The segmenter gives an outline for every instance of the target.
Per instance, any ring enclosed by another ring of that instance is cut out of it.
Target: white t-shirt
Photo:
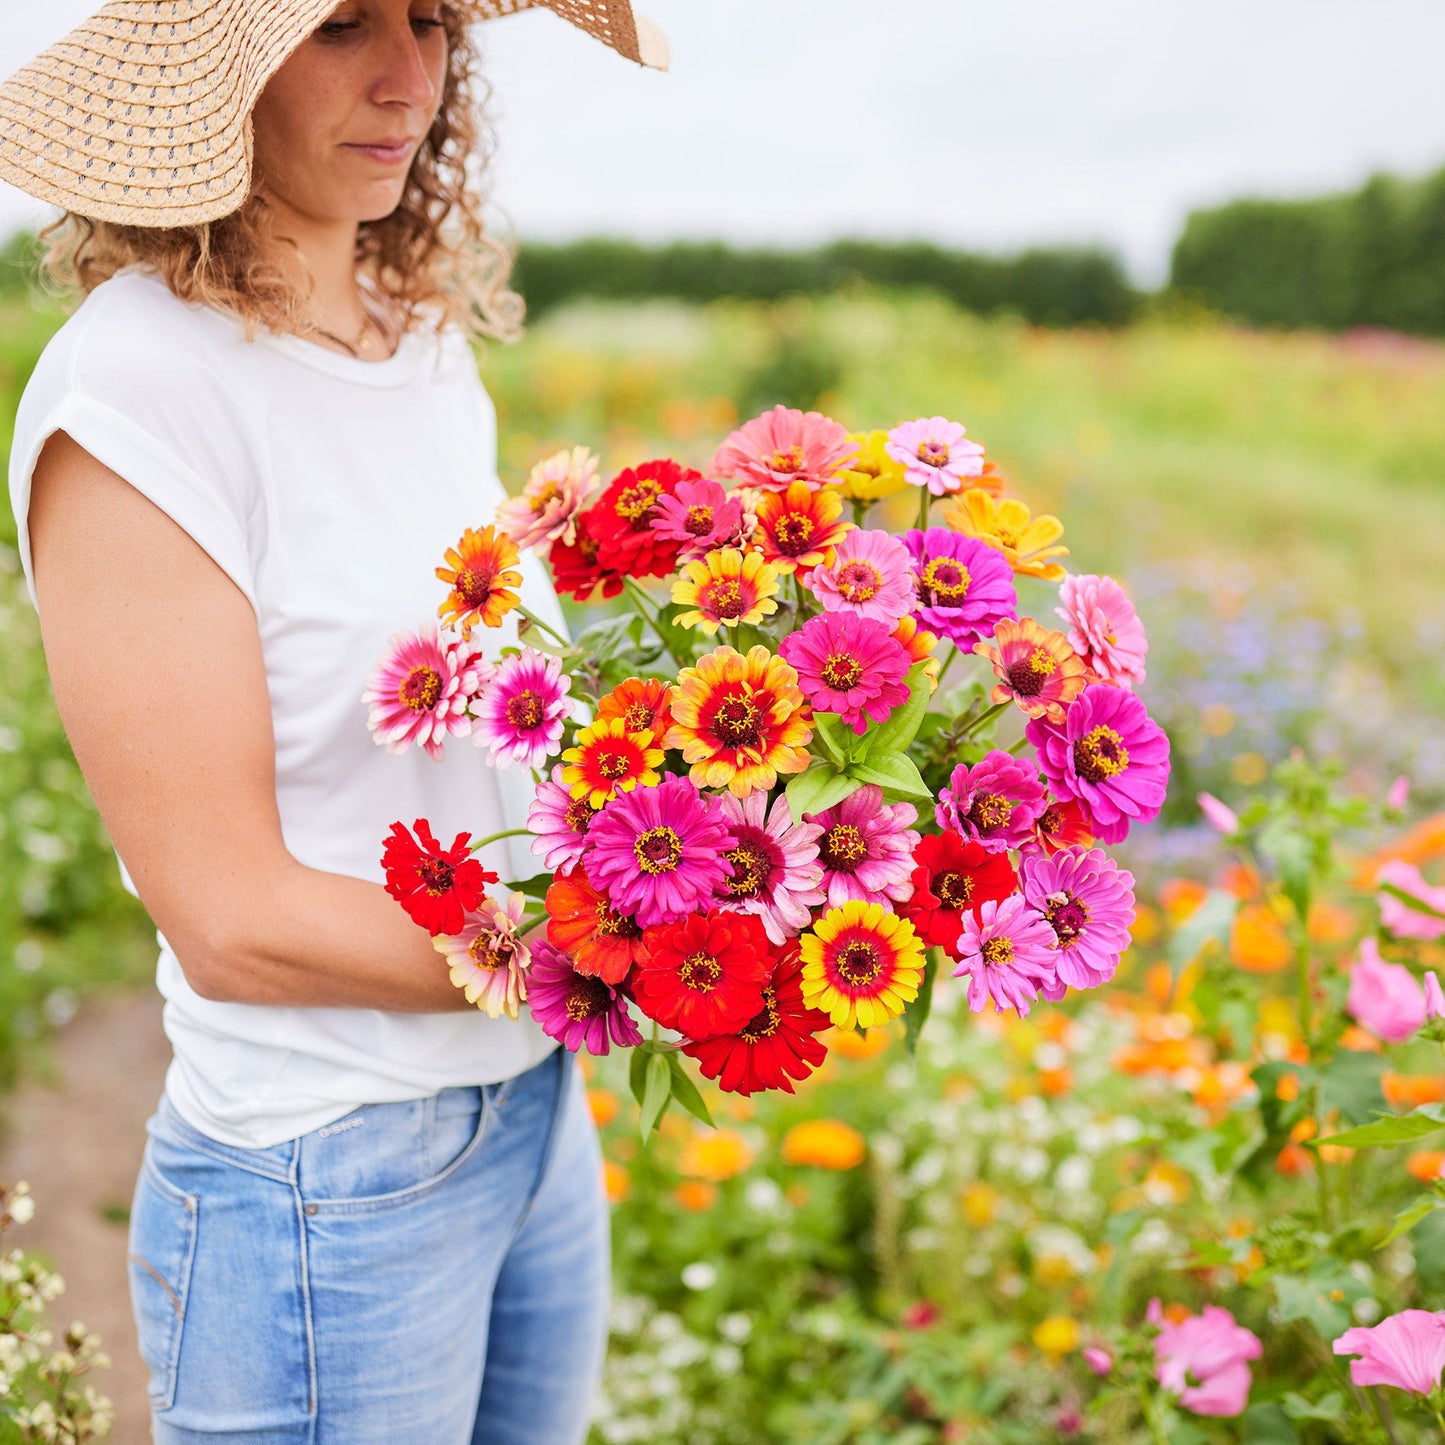
[[[9,480],[27,586],[35,599],[27,522],[32,472],[46,437],[60,429],[160,507],[198,541],[255,608],[274,721],[277,798],[285,845],[307,867],[382,882],[381,849],[391,822],[427,818],[445,844],[461,829],[480,836],[524,826],[533,786],[528,771],[492,768],[468,738],[452,739],[440,763],[418,748],[396,757],[373,743],[361,694],[391,635],[432,622],[446,589],[434,573],[465,528],[488,525],[505,493],[496,474],[496,415],[461,333],[411,332],[387,361],[363,362],[293,336],[262,330],[248,343],[240,320],[220,309],[185,304],[154,274],[131,267],[99,286],[49,342],[23,395],[16,421]],[[532,1067],[555,1047],[531,1018],[492,1020],[482,1013],[402,1014],[360,1009],[253,1006],[204,1000],[191,989],[171,947],[159,932],[158,982],[174,1056],[165,1088],[184,1118],[231,1146],[266,1147],[306,1133],[366,1103],[422,1097],[445,1087],[496,1082]],[[542,562],[529,553],[521,560],[523,604],[561,631],[564,619]],[[477,856],[506,881],[541,871],[524,837],[490,845]],[[490,658],[516,639],[514,612],[502,628],[476,632]]]

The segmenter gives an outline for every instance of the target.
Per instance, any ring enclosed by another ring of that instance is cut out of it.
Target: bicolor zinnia
[[[438,608],[438,617],[461,631],[464,640],[469,640],[475,626],[498,627],[507,613],[519,605],[520,597],[514,589],[522,586],[522,573],[515,570],[520,560],[518,548],[507,534],[490,525],[479,531],[467,527],[456,546],[445,552],[445,566],[436,568],[436,576],[452,589]]]

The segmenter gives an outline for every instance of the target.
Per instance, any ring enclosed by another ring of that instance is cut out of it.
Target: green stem
[[[1368,1397],[1392,1445],[1402,1445],[1388,1404],[1378,1392],[1378,1387],[1365,1387],[1364,1392]]]
[[[931,494],[927,486],[920,488],[920,500],[917,524],[918,531],[927,530],[929,505],[931,500]]]
[[[565,649],[572,650],[572,645],[570,641],[524,606],[519,605],[517,612],[529,623],[548,635]]]
[[[940,670],[938,678],[938,685],[941,689],[945,677],[954,660],[960,655],[960,650],[956,644],[950,643],[951,650],[948,657]]]
[[[1437,1422],[1441,1428],[1442,1434],[1442,1439],[1445,1439],[1445,1411],[1437,1404],[1432,1404],[1432,1410]]]
[[[796,608],[796,626],[801,627],[805,619],[806,604],[804,590],[799,574],[796,570],[792,574],[792,583]]]
[[[494,842],[500,841],[510,837],[533,836],[530,829],[522,828],[503,831],[478,840],[470,844],[468,851],[474,853]]]
[[[1147,1389],[1141,1393],[1142,1412],[1155,1445],[1169,1445],[1168,1439],[1158,1418],[1153,1397]]]
[[[1026,735],[1021,737],[1012,745],[1007,750],[1010,755],[1017,756],[1028,746],[1029,741]]]
[[[1001,703],[995,704],[964,728],[961,737],[966,738],[975,733],[999,713],[1011,705],[1009,700]]]
[[[624,590],[653,629],[667,655],[676,667],[681,667],[682,663],[673,651],[659,623],[660,609],[654,609],[646,592],[631,577],[623,577]]]
[[[856,527],[863,528],[869,504],[862,500],[855,498],[851,503],[853,521]]]

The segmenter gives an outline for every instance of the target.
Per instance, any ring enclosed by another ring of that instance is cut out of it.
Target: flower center
[[[1082,900],[1067,892],[1061,891],[1049,895],[1046,901],[1046,916],[1056,932],[1061,947],[1070,947],[1082,936],[1089,918],[1088,908]]]
[[[429,711],[435,707],[441,696],[443,684],[439,673],[424,663],[413,668],[402,681],[398,690],[398,700],[415,712]]]
[[[820,851],[825,863],[836,871],[851,872],[866,858],[867,844],[860,830],[852,824],[840,823],[832,826],[824,836]]]
[[[746,697],[735,694],[724,699],[717,708],[712,721],[712,729],[722,741],[732,747],[757,746],[760,740],[759,726],[760,708]]]
[[[739,1032],[739,1038],[746,1043],[753,1044],[763,1041],[776,1033],[780,1026],[781,1018],[775,990],[765,985],[763,989],[763,1008]]]
[[[507,966],[508,959],[494,945],[495,940],[488,934],[479,934],[468,947],[468,955],[477,966],[491,971],[495,971]]]
[[[1035,697],[1041,693],[1047,680],[1057,669],[1056,661],[1044,648],[1036,648],[1027,658],[1019,659],[1007,669],[1008,681],[1015,694],[1022,697]]]
[[[722,579],[708,584],[701,599],[705,608],[721,621],[736,622],[745,610],[741,587],[735,579]]]
[[[647,830],[637,837],[634,847],[634,854],[638,864],[646,874],[655,875],[675,870],[682,858],[681,840],[676,831],[665,825]]]
[[[753,898],[760,894],[769,880],[773,871],[773,864],[762,847],[755,842],[745,841],[724,852],[723,856],[732,866],[732,876],[725,883],[728,895],[739,898]]]
[[[565,815],[566,826],[572,831],[579,834],[585,834],[595,811],[585,798],[571,800],[568,804]]]
[[[620,912],[604,901],[597,906],[596,923],[597,932],[605,937],[630,939],[641,936],[641,929],[632,916]]]
[[[546,509],[548,505],[560,495],[561,489],[558,483],[554,480],[548,480],[530,500],[530,510],[535,514],[540,514]]]
[[[608,986],[599,979],[577,975],[567,993],[564,1007],[569,1020],[579,1022],[595,1017],[606,1012],[611,1002]]]
[[[635,732],[652,729],[654,724],[654,713],[652,708],[647,704],[639,702],[628,706],[624,715],[625,725],[628,732]]]
[[[848,942],[838,953],[835,966],[838,976],[849,986],[855,988],[866,988],[876,980],[883,967],[883,960],[875,946],[868,941],[857,939]]]
[[[1098,784],[1124,771],[1129,764],[1129,755],[1119,734],[1107,725],[1099,725],[1074,744],[1074,762],[1076,773],[1089,783]]]
[[[931,890],[945,909],[958,910],[968,905],[972,897],[974,886],[973,879],[968,875],[955,870],[948,870],[938,875],[934,881]]]
[[[941,468],[947,465],[950,455],[950,449],[947,443],[933,439],[920,442],[917,451],[917,459],[925,465]]]
[[[775,529],[776,546],[783,555],[793,557],[808,552],[815,527],[812,517],[799,513],[788,513],[778,520]]]
[[[840,594],[848,601],[854,603],[866,602],[876,595],[884,583],[882,575],[873,564],[862,560],[851,560],[838,570],[835,581]]]
[[[426,858],[418,865],[418,876],[425,890],[432,896],[439,896],[452,888],[454,881],[454,869],[452,864],[441,858]]]
[[[797,473],[803,469],[804,461],[804,454],[802,446],[796,444],[788,448],[776,451],[769,457],[764,459],[766,466],[775,473]]]
[[[709,534],[714,528],[714,509],[711,505],[700,504],[689,507],[685,515],[684,530],[693,536],[701,537]]]
[[[830,655],[824,663],[820,674],[825,684],[831,689],[837,691],[845,691],[856,686],[863,676],[863,666],[854,656],[839,653]]]
[[[455,589],[460,598],[471,608],[482,606],[488,599],[492,589],[494,573],[492,569],[463,568],[456,577]]]
[[[651,479],[637,479],[632,486],[624,488],[614,504],[616,515],[629,522],[634,531],[643,530],[648,526],[651,512],[662,489],[660,483]]]
[[[998,936],[985,942],[981,950],[985,963],[994,966],[1005,966],[1014,960],[1014,950],[1012,940],[1006,936]]]
[[[989,833],[1007,826],[1015,803],[1000,794],[988,793],[976,796],[967,817],[980,834]]]
[[[545,710],[543,702],[539,695],[532,689],[525,689],[509,700],[506,709],[507,720],[511,726],[519,730],[535,730],[543,721]]]
[[[970,573],[957,559],[950,557],[939,557],[931,560],[925,565],[919,578],[919,591],[925,603],[953,607],[960,606],[967,597],[971,581]]]
[[[1064,820],[1063,811],[1055,805],[1050,805],[1038,819],[1036,825],[1041,835],[1045,837],[1052,837],[1062,831]]]
[[[598,753],[596,765],[598,773],[604,778],[610,781],[626,776],[630,767],[629,759],[620,752],[603,751]]]
[[[721,977],[721,968],[717,958],[704,952],[697,952],[684,959],[678,974],[679,982],[685,987],[697,992],[706,994],[716,987]]]

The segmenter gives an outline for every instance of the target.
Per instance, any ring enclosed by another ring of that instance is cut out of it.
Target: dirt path
[[[78,1318],[102,1335],[113,1366],[96,1378],[96,1386],[116,1404],[116,1422],[109,1438],[113,1445],[147,1445],[150,1439],[145,1370],[136,1350],[126,1276],[126,1217],[145,1138],[144,1126],[159,1097],[170,1050],[161,1028],[161,999],[151,992],[88,1005],[61,1033],[55,1043],[56,1085],[28,1084],[2,1104],[7,1131],[0,1141],[0,1179],[28,1179],[37,1203],[35,1220],[12,1234],[15,1244],[46,1251],[64,1278],[67,1290],[52,1309],[58,1330]]]

